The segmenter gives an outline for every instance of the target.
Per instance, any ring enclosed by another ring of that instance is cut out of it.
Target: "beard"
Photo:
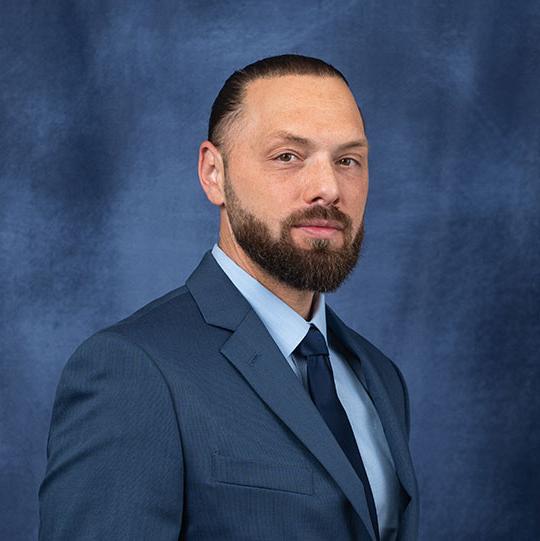
[[[316,292],[327,292],[335,291],[349,275],[357,263],[364,235],[364,220],[353,238],[351,218],[335,207],[314,206],[304,211],[292,213],[280,225],[280,239],[274,239],[268,226],[253,214],[243,208],[227,176],[224,185],[226,208],[232,231],[237,242],[249,257],[273,278],[298,290],[306,290]],[[344,239],[342,247],[337,249],[332,248],[330,239],[316,238],[309,239],[310,249],[297,247],[290,234],[293,227],[313,219],[337,220],[341,225]]]

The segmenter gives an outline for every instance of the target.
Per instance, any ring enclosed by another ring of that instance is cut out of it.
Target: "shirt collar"
[[[316,293],[316,300],[312,318],[308,322],[283,301],[232,260],[216,243],[212,249],[212,255],[228,277],[250,304],[269,332],[284,356],[288,358],[306,335],[311,324],[315,325],[327,341],[326,315],[324,293]]]

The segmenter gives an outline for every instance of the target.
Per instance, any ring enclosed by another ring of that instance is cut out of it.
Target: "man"
[[[76,350],[64,369],[55,400],[48,446],[48,468],[40,490],[40,540],[270,540],[416,540],[418,515],[417,485],[408,449],[409,411],[407,391],[398,368],[369,342],[345,325],[324,301],[324,292],[335,290],[355,267],[363,237],[363,218],[368,188],[368,147],[362,115],[341,72],[320,60],[292,54],[264,59],[236,72],[228,79],[212,107],[208,139],[200,145],[198,176],[209,201],[220,208],[219,243],[207,252],[184,286],[157,299],[125,320],[92,336]]]

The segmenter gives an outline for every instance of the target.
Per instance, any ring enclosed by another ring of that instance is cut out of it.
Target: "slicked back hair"
[[[226,153],[228,149],[226,142],[226,133],[242,112],[242,106],[247,85],[256,79],[276,77],[288,75],[314,75],[324,77],[338,77],[350,88],[348,81],[338,69],[320,59],[296,54],[285,54],[261,59],[234,72],[225,82],[212,105],[208,129],[208,140]],[[365,128],[364,118],[359,107],[360,114]]]

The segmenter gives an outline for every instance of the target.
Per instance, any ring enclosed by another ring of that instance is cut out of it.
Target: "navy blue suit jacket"
[[[316,408],[253,309],[227,277],[208,251],[185,285],[156,300],[124,320],[90,337],[75,351],[62,372],[55,399],[49,437],[47,472],[40,488],[40,541],[124,540],[253,541],[309,540],[316,541],[374,540],[362,484]],[[404,493],[399,541],[414,541],[417,537],[419,501],[416,480],[408,448],[409,408],[406,386],[398,368],[369,342],[347,326],[326,305],[328,332],[348,350],[352,367],[358,374],[362,371],[385,432]]]

